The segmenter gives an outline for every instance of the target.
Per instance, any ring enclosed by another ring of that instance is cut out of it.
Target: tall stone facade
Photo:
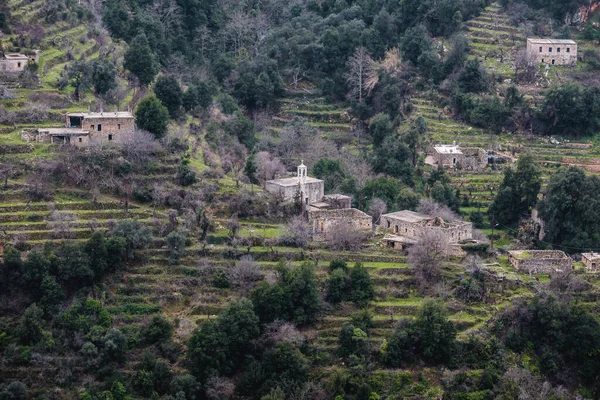
[[[303,163],[297,168],[297,177],[286,178],[266,181],[265,190],[270,193],[278,197],[284,202],[293,201],[297,199],[301,199],[304,209],[310,204],[318,202],[322,200],[324,195],[324,181],[307,176],[307,168]]]
[[[35,140],[42,142],[49,142],[57,144],[68,144],[83,147],[95,142],[122,142],[133,134],[135,129],[134,116],[129,112],[101,112],[97,113],[66,113],[65,128],[39,128]]]
[[[418,240],[421,236],[427,232],[432,231],[440,232],[446,238],[449,243],[457,243],[466,240],[472,240],[472,225],[470,222],[458,221],[447,222],[440,218],[427,215],[407,210],[387,214],[381,216],[380,228],[395,235]]]
[[[572,259],[566,255],[563,251],[553,250],[516,250],[514,251],[509,251],[509,262],[519,271],[530,273],[550,273],[556,271],[567,271],[572,269]]]
[[[527,38],[527,56],[531,63],[537,64],[544,63],[552,65],[569,66],[575,66],[577,63],[578,46],[576,42],[572,40],[556,39],[545,39]]]

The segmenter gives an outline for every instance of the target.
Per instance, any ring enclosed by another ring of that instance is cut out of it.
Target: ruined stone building
[[[433,146],[433,158],[436,164],[444,167],[445,168],[458,168],[474,170],[484,169],[488,163],[488,155],[485,150],[478,148],[463,148],[455,143],[451,145],[442,144]]]
[[[312,229],[313,241],[325,241],[333,239],[336,233],[342,230],[359,231],[368,232],[372,231],[372,217],[369,215],[357,209],[351,208],[351,197],[340,195],[327,195],[319,202],[311,204],[307,211],[308,222]]]
[[[527,48],[526,48],[528,59],[534,64],[544,63],[552,65],[569,66],[575,66],[577,62],[577,58],[578,46],[576,42],[572,40],[560,39],[545,39],[527,38]]]
[[[293,201],[297,199],[301,199],[304,210],[309,204],[318,202],[322,200],[324,195],[324,181],[322,180],[307,176],[307,168],[302,162],[297,169],[297,176],[293,177],[271,180],[267,181],[265,187],[266,191],[278,197],[284,202]]]
[[[425,233],[429,231],[434,231],[442,233],[449,243],[457,243],[466,240],[472,240],[472,226],[471,222],[457,221],[446,222],[441,218],[423,214],[407,210],[381,215],[380,228],[397,236],[404,238],[403,242],[410,243],[418,239]]]
[[[129,112],[90,112],[86,113],[70,113],[66,114],[65,128],[40,128],[37,132],[37,136],[34,140],[42,142],[48,142],[58,144],[69,144],[79,146],[85,146],[93,142],[121,142],[127,137],[133,134],[135,127],[133,115]]]
[[[586,267],[589,272],[599,272],[600,270],[600,253],[591,252],[589,253],[582,253],[582,261],[583,263]]]
[[[519,271],[533,274],[540,273],[550,273],[556,271],[567,271],[572,269],[572,259],[566,255],[563,251],[553,250],[516,250],[512,251],[509,251],[509,262]]]
[[[26,66],[30,61],[37,62],[39,61],[39,53],[35,51],[35,55],[29,56],[18,53],[3,53],[0,57],[0,72],[5,73],[19,73],[25,70]]]

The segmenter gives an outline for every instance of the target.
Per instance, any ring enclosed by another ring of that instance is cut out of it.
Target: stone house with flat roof
[[[472,225],[470,222],[458,221],[452,221],[448,222],[439,217],[436,217],[407,210],[381,215],[380,228],[394,235],[418,241],[421,236],[429,231],[441,232],[449,243],[457,243],[466,240],[470,240],[473,238],[472,231]]]
[[[588,253],[582,253],[582,261],[583,263],[586,267],[589,272],[600,272],[600,253],[592,252]]]
[[[459,166],[463,169],[474,170],[484,169],[488,163],[488,154],[485,150],[478,148],[463,148],[455,143],[451,145],[442,144],[433,146],[433,158],[437,164],[445,168],[458,168]]]
[[[42,142],[48,142],[58,144],[69,144],[77,146],[85,146],[93,142],[121,142],[126,138],[132,135],[135,129],[134,116],[129,112],[80,112],[76,113],[67,113],[65,117],[65,128],[39,128],[36,140]]]
[[[531,62],[537,64],[544,63],[552,65],[569,66],[575,66],[577,63],[578,46],[576,42],[572,40],[562,39],[548,39],[528,38],[526,50],[528,58]]]
[[[566,255],[563,251],[555,250],[514,250],[509,252],[509,261],[518,271],[525,272],[532,274],[541,273],[549,273],[557,271],[567,271],[572,269],[572,259]]]
[[[24,71],[27,65],[30,61],[35,62],[39,62],[39,51],[35,51],[33,55],[29,56],[24,54],[18,53],[3,53],[0,57],[0,73],[19,73]]]

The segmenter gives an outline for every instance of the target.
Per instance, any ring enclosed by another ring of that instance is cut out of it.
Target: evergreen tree
[[[498,194],[490,206],[488,211],[490,215],[494,215],[495,220],[504,225],[513,225],[518,222],[520,218],[530,211],[536,205],[538,196],[541,186],[541,173],[532,156],[528,154],[521,157],[518,162],[516,171],[511,168],[505,169],[504,178],[498,190]]]
[[[154,92],[156,96],[169,112],[171,118],[176,118],[179,114],[182,104],[182,99],[183,93],[179,84],[179,83],[175,77],[171,75],[166,76],[162,74],[156,81],[154,88]]]
[[[161,138],[166,135],[169,118],[169,112],[155,96],[147,96],[141,100],[137,106],[135,114],[135,120],[136,126],[140,129],[146,130],[154,135],[158,138]]]
[[[140,82],[144,86],[149,85],[154,79],[160,68],[157,57],[148,44],[148,40],[144,34],[140,34],[132,40],[128,49],[125,53],[123,66],[137,76]]]

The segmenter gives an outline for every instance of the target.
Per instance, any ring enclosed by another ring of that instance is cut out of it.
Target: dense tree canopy
[[[580,249],[600,249],[600,179],[596,176],[586,175],[584,171],[577,167],[563,167],[550,178],[544,199],[538,204],[539,214],[544,223],[546,234],[544,240],[559,246],[569,246],[563,249],[570,252],[576,252]]]
[[[504,178],[498,190],[498,194],[488,209],[489,214],[494,216],[499,223],[506,225],[513,225],[536,205],[541,185],[541,175],[539,169],[531,155],[523,155],[519,160],[515,171],[511,168],[505,169]]]

